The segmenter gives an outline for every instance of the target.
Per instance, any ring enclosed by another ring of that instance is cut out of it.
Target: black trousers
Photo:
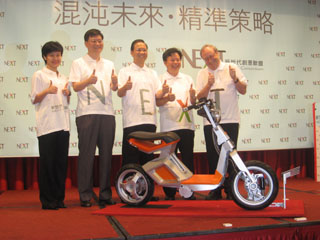
[[[63,201],[65,197],[65,184],[67,172],[68,161],[69,139],[69,131],[58,131],[38,137],[39,147],[40,160],[39,167],[39,186],[40,200],[42,205],[46,205],[54,203]]]
[[[194,131],[189,129],[183,129],[179,130],[171,131],[174,132],[180,137],[180,141],[178,142],[175,151],[176,155],[178,150],[179,150],[181,154],[181,159],[184,164],[188,167],[190,171],[194,172],[193,154],[194,142]],[[174,188],[163,187],[164,193],[165,191],[166,196],[173,197],[176,193],[176,189]]]
[[[214,144],[213,146],[212,131],[212,126],[210,125],[206,125],[208,126],[204,126],[204,132],[206,144],[207,155],[209,168],[209,172],[210,174],[214,174],[218,164],[219,156],[215,149]],[[237,123],[227,123],[225,124],[221,124],[222,129],[228,134],[230,138],[233,142],[236,148],[239,130],[239,124]],[[224,184],[224,190],[227,194],[228,193],[230,184],[231,184],[229,179],[227,175]],[[227,172],[229,176],[235,171],[235,170],[233,166],[229,161]],[[221,192],[221,188],[217,190]]]
[[[127,139],[127,136],[131,133],[137,131],[156,132],[156,126],[152,124],[140,124],[142,125],[131,126],[133,127],[128,127],[123,129],[122,153],[122,167],[126,164],[132,163],[136,163],[142,165],[143,165],[154,158],[154,154],[147,154],[138,150],[138,149],[130,145]]]
[[[206,146],[207,156],[208,160],[209,172],[210,174],[214,174],[217,167],[218,159],[219,161],[219,156],[215,149],[212,136],[212,127],[211,125],[207,125],[205,126],[204,127],[204,131]],[[227,123],[225,124],[221,124],[221,126],[226,133],[228,134],[230,138],[233,142],[236,148],[239,130],[239,124],[237,123]]]

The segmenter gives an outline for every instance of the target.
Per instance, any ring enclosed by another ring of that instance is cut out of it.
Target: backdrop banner
[[[320,13],[320,2],[315,0],[248,0],[244,1],[228,0],[215,1],[209,0],[168,0],[164,1],[146,0],[137,1],[129,0],[118,1],[114,0],[0,0],[0,157],[38,156],[38,144],[35,129],[35,111],[30,99],[32,74],[44,66],[41,54],[41,46],[48,41],[58,41],[64,46],[63,61],[59,70],[68,77],[72,61],[86,54],[83,35],[88,29],[97,28],[104,34],[104,49],[101,56],[115,62],[116,72],[131,63],[130,45],[133,40],[140,38],[144,39],[149,47],[147,66],[157,71],[159,75],[165,72],[165,67],[162,61],[162,54],[167,48],[176,47],[182,49],[183,57],[181,72],[191,75],[195,83],[197,72],[205,66],[200,56],[200,48],[207,43],[214,44],[221,52],[224,62],[237,64],[248,79],[248,87],[246,95],[239,95],[241,118],[238,149],[242,151],[255,150],[309,148],[313,147],[313,133],[312,102],[319,101],[320,95],[320,37],[319,33]],[[120,154],[122,142],[122,114],[121,99],[113,92],[113,98],[116,120],[116,137],[113,150],[113,154]],[[78,142],[75,121],[75,112],[78,96],[73,92],[70,105],[71,122],[70,155],[78,155]],[[196,116],[195,152],[205,152],[205,146],[201,116]]]

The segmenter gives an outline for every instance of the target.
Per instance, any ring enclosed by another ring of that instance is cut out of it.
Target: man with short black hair
[[[162,86],[156,72],[144,65],[148,55],[148,46],[142,39],[138,39],[132,42],[130,50],[133,61],[128,67],[122,68],[119,72],[119,85],[118,96],[122,98],[123,120],[123,130],[122,153],[122,166],[129,163],[138,163],[143,165],[154,158],[154,154],[148,154],[140,151],[128,143],[127,137],[131,132],[139,131],[156,132],[156,126],[157,122],[156,113],[156,101],[169,91],[168,87],[165,85]],[[150,200],[157,200],[160,198],[154,197]]]
[[[161,83],[169,85],[169,93],[158,100],[158,104],[160,111],[160,122],[161,132],[166,131],[171,131],[176,133],[180,138],[175,151],[180,150],[182,162],[187,166],[190,171],[194,172],[193,154],[194,142],[194,128],[193,115],[192,111],[187,112],[183,112],[182,109],[196,102],[196,92],[193,86],[193,80],[190,76],[180,72],[182,54],[180,50],[176,48],[168,48],[163,54],[163,61],[167,69],[167,70],[164,74],[160,76]],[[175,200],[176,188],[169,188],[163,187],[164,191],[166,195],[165,200]],[[193,194],[188,200],[195,200],[196,198]]]
[[[135,131],[142,131],[155,132],[157,123],[156,112],[156,99],[162,97],[162,88],[156,72],[144,65],[148,55],[148,46],[142,39],[138,39],[132,42],[130,50],[134,61],[127,67],[120,69],[119,74],[119,85],[118,96],[122,98],[123,118],[123,129],[122,158],[122,165],[130,163],[137,163],[144,164],[153,158],[153,154],[147,154],[140,151],[128,143],[127,138],[128,134]],[[168,92],[168,89],[164,90]]]
[[[79,149],[78,170],[78,187],[80,198],[80,203],[82,207],[91,207],[92,203],[90,201],[93,196],[93,168],[96,146],[99,150],[99,184],[100,188],[99,195],[99,205],[102,206],[116,204],[112,199],[111,183],[110,180],[111,170],[112,150],[114,142],[115,132],[115,120],[112,99],[112,91],[116,91],[118,88],[117,76],[115,74],[114,63],[100,56],[104,46],[103,39],[103,35],[98,29],[91,29],[84,34],[85,45],[88,50],[88,54],[80,58],[73,61],[69,78],[74,90],[78,96],[78,102],[76,114],[76,122],[79,142],[78,145]]]

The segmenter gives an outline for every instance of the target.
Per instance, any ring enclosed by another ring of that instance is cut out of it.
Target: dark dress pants
[[[154,158],[154,154],[149,154],[139,151],[137,148],[130,145],[127,139],[128,135],[133,132],[137,131],[156,132],[156,126],[152,124],[140,124],[142,125],[138,125],[129,127],[123,129],[122,152],[122,166],[123,166],[130,163],[134,163],[138,164],[143,165]]]
[[[214,174],[217,167],[218,162],[219,158],[219,154],[216,152],[213,141],[212,134],[212,127],[211,125],[208,125],[204,126],[204,132],[206,145],[207,155],[208,160],[209,172],[210,174]],[[228,134],[230,138],[233,142],[236,148],[237,142],[239,130],[239,124],[237,123],[226,123],[224,124],[220,124],[224,131]],[[234,170],[234,168],[231,162],[229,162],[228,167],[228,175],[230,176]],[[226,189],[230,186],[229,180],[227,177],[224,184],[225,188],[225,191],[229,191]]]
[[[76,122],[78,133],[79,144],[78,173],[78,189],[81,201],[90,201],[93,196],[93,169],[96,147],[99,149],[99,200],[106,200],[111,199],[112,195],[111,188],[111,178],[110,180],[111,173],[112,151],[115,135],[115,117],[111,115],[103,115],[93,114],[91,115],[84,115],[76,118]]]
[[[69,131],[58,131],[38,137],[40,158],[39,163],[39,186],[40,200],[43,206],[53,205],[59,202],[63,202],[65,197],[65,184],[67,172],[68,161],[69,139]]]

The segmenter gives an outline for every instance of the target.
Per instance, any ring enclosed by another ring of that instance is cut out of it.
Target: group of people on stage
[[[176,151],[180,150],[182,162],[193,172],[194,123],[192,111],[183,113],[181,108],[195,103],[197,99],[205,98],[214,98],[214,93],[209,89],[218,88],[224,88],[220,95],[221,125],[236,145],[238,136],[240,116],[238,105],[238,93],[246,94],[247,80],[241,71],[236,65],[222,62],[216,47],[212,45],[203,45],[200,54],[207,67],[199,71],[194,88],[192,76],[180,73],[182,53],[178,48],[169,48],[163,54],[163,61],[168,71],[158,77],[156,72],[145,65],[148,54],[148,45],[144,40],[138,39],[132,42],[131,49],[132,63],[128,66],[121,69],[117,76],[113,62],[101,57],[101,53],[104,45],[102,33],[96,29],[89,29],[84,36],[84,42],[88,51],[86,55],[73,61],[68,79],[58,71],[62,59],[63,49],[60,43],[51,41],[44,44],[42,48],[42,56],[45,62],[45,67],[33,74],[32,81],[32,89],[31,98],[36,110],[36,124],[40,158],[39,181],[40,199],[43,209],[50,209],[55,210],[66,207],[64,203],[67,168],[70,123],[68,106],[71,93],[71,85],[78,98],[76,113],[76,123],[78,135],[79,156],[78,161],[78,188],[81,207],[91,207],[93,195],[93,166],[96,146],[99,150],[99,205],[103,206],[116,204],[112,198],[110,177],[112,154],[115,135],[115,119],[112,101],[112,90],[122,99],[123,121],[122,166],[129,163],[138,163],[142,165],[151,160],[154,156],[139,151],[128,143],[127,138],[128,134],[135,131],[142,131],[155,132],[157,124],[156,105],[160,111],[160,131],[174,131],[180,138]],[[204,117],[204,130],[209,167],[209,173],[214,173],[217,165],[218,156],[214,149],[213,144],[211,126]],[[176,189],[164,188],[166,200],[175,200]],[[206,199],[222,199],[221,188],[210,192]],[[193,194],[189,199],[196,199]],[[151,200],[158,200],[156,196]]]

